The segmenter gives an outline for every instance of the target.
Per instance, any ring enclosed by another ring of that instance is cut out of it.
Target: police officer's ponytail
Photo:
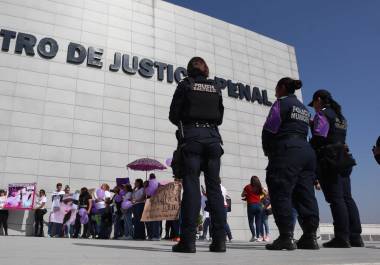
[[[287,77],[286,77],[279,80],[277,86],[284,86],[289,94],[294,94],[295,92],[295,90],[302,88],[302,84],[303,85],[301,80],[297,80]]]

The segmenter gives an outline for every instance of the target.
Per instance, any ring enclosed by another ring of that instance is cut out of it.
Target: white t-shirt
[[[43,197],[37,197],[35,204],[35,207],[41,209],[46,209],[47,197],[45,196],[41,196]],[[41,206],[44,202],[45,204],[42,208]]]
[[[3,209],[6,203],[6,201],[7,197],[5,196],[1,196],[0,199],[0,209]]]
[[[140,189],[133,192],[132,197],[133,200],[137,201],[137,203],[144,203],[145,196],[144,189],[145,188],[140,188]]]
[[[207,211],[205,211],[206,204],[207,198],[206,196],[202,194],[201,199],[201,204],[202,214],[204,219],[209,217],[209,212]]]
[[[131,202],[132,198],[132,192],[127,192],[123,197],[124,200],[130,200]]]
[[[65,193],[62,189],[61,191],[57,192],[59,191],[54,191],[52,194],[52,202],[54,199],[58,199],[58,197],[60,201],[61,200],[65,194]]]
[[[221,188],[223,198],[224,202],[224,206],[226,207],[228,206],[226,198],[227,194],[227,191],[225,187],[221,184],[220,186]]]
[[[108,191],[104,191],[105,197],[104,195],[104,200],[97,202],[96,203],[96,208],[99,209],[104,209],[106,207],[105,202],[105,200],[109,198],[110,200],[111,196],[111,193]],[[95,195],[96,197],[96,194]]]

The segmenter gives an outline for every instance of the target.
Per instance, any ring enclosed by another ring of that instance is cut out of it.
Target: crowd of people
[[[64,186],[58,182],[49,199],[45,190],[41,188],[35,198],[34,213],[34,236],[38,237],[69,238],[81,238],[133,240],[147,240],[157,241],[162,239],[180,241],[180,220],[173,220],[162,222],[158,221],[150,222],[141,222],[146,199],[154,195],[159,184],[154,173],[149,175],[149,180],[145,182],[141,179],[136,179],[133,187],[129,184],[124,184],[110,189],[109,185],[104,183],[97,189],[90,189],[83,187],[79,190],[72,192],[69,185]],[[252,176],[250,184],[245,187],[241,198],[247,202],[248,223],[252,233],[251,242],[269,241],[269,232],[268,217],[271,213],[268,191],[262,187],[258,176]],[[198,229],[199,240],[211,240],[212,236],[210,225],[211,224],[206,191],[202,185],[202,194],[200,218]],[[6,190],[0,190],[0,225],[4,230],[4,235],[8,235],[7,226],[8,210],[3,208],[6,198]],[[225,187],[221,184],[226,217],[231,210],[231,199]],[[227,239],[231,242],[233,238],[229,224],[226,221],[225,232]],[[44,233],[44,226],[47,220],[47,234]],[[48,211],[48,205],[51,206]],[[47,213],[48,217],[44,218]]]
[[[80,190],[72,192],[67,184],[64,188],[62,183],[57,183],[56,188],[51,194],[51,198],[47,198],[46,191],[42,189],[38,191],[33,209],[34,215],[34,236],[39,237],[51,237],[58,238],[62,237],[73,238],[119,239],[132,240],[160,240],[162,232],[162,222],[141,222],[145,201],[155,194],[160,184],[156,179],[155,174],[151,173],[147,182],[140,179],[136,179],[133,187],[129,183],[117,186],[111,189],[109,185],[105,183],[96,189],[89,189],[83,186]],[[8,220],[9,210],[4,207],[7,199],[7,194],[5,190],[0,190],[0,226],[4,231],[3,235],[8,235]],[[179,228],[178,221],[166,222],[165,233],[166,231],[165,239],[175,239],[179,237]],[[47,220],[47,236],[44,232],[44,228],[45,220]],[[44,216],[48,214],[47,218]]]
[[[129,183],[115,187],[111,190],[109,185],[104,183],[97,189],[90,189],[83,187],[79,192],[71,193],[69,185],[62,189],[62,184],[58,183],[56,189],[52,194],[52,205],[48,220],[48,237],[92,238],[101,239],[110,239],[143,240],[147,239],[152,240],[159,240],[161,237],[161,222],[152,222],[142,223],[141,219],[146,199],[154,195],[157,189],[159,184],[154,174],[151,174],[148,181],[144,181],[141,179],[136,179],[133,187]],[[43,236],[43,232],[42,225],[43,215],[47,213],[46,206],[47,199],[42,189],[37,200],[35,211],[35,236]]]

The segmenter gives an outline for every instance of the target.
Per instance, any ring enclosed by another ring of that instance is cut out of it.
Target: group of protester
[[[179,220],[165,222],[165,236],[162,222],[140,222],[143,212],[146,199],[154,195],[159,185],[153,173],[145,183],[142,179],[136,179],[133,189],[130,184],[118,185],[111,190],[108,184],[103,184],[97,189],[89,189],[84,187],[79,191],[71,192],[69,184],[63,188],[62,183],[57,183],[56,188],[51,195],[51,207],[48,213],[48,200],[45,190],[41,189],[35,198],[34,213],[34,237],[44,237],[44,215],[48,214],[47,237],[87,238],[137,240],[149,239],[155,241],[162,238],[178,241],[180,237]],[[242,194],[243,200],[247,201],[247,209],[249,225],[252,233],[251,242],[269,241],[269,234],[268,217],[271,213],[268,192],[262,187],[258,176],[252,176],[250,184],[245,187]],[[212,238],[210,227],[210,216],[207,204],[207,194],[202,185],[202,209],[200,214],[202,218],[198,231],[200,240],[205,240],[208,235]],[[231,200],[225,187],[221,184],[226,216],[231,210]],[[0,211],[0,225],[4,230],[4,234],[7,235],[7,224],[8,210],[4,209]],[[0,190],[0,209],[2,209],[6,199],[6,191]],[[225,228],[226,236],[230,242],[233,238],[231,230],[227,222]]]
[[[141,179],[136,179],[133,187],[129,184],[118,186],[111,190],[108,184],[102,184],[100,188],[90,190],[84,187],[77,193],[71,194],[68,185],[62,191],[62,184],[58,183],[56,191],[52,195],[52,209],[49,217],[48,232],[48,236],[53,237],[91,238],[107,239],[111,238],[115,239],[138,240],[144,240],[147,238],[151,240],[159,240],[161,237],[161,226],[160,222],[152,222],[142,223],[141,219],[143,212],[146,199],[154,195],[159,185],[155,175],[151,174],[148,181],[144,181]],[[41,215],[37,213],[40,209],[36,209],[36,225],[35,236],[42,236],[42,229],[39,230],[39,225],[37,220],[37,216],[43,216],[46,210]],[[39,201],[46,203],[46,198],[41,193],[37,201],[37,206]]]
[[[145,182],[141,179],[136,179],[133,187],[129,183],[117,186],[111,190],[109,185],[104,183],[98,189],[89,189],[85,186],[79,191],[71,192],[69,185],[63,187],[62,183],[56,183],[56,189],[51,196],[51,207],[48,212],[48,199],[45,190],[41,189],[37,195],[33,209],[34,213],[34,236],[39,237],[44,237],[44,216],[48,213],[47,237],[60,238],[58,237],[108,239],[143,240],[147,239],[155,241],[161,239],[162,235],[162,222],[141,222],[145,201],[155,194],[160,184],[156,179],[155,174],[150,174],[149,179]],[[7,222],[9,211],[4,207],[7,198],[5,190],[0,190],[0,225],[4,230],[4,235],[8,235],[8,227]],[[166,234],[165,239],[175,239],[179,237],[179,228],[178,221],[167,221],[165,229]]]

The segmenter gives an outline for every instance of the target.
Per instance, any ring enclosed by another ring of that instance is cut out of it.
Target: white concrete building
[[[171,156],[176,144],[174,134],[175,128],[168,120],[169,105],[177,82],[168,83],[167,68],[164,72],[164,80],[158,80],[158,68],[153,66],[154,76],[147,78],[138,73],[132,75],[121,70],[113,71],[108,67],[113,64],[115,53],[146,58],[173,66],[173,70],[185,66],[192,56],[204,57],[210,67],[211,75],[247,85],[267,91],[269,101],[274,101],[274,89],[277,81],[284,76],[299,78],[294,48],[288,45],[220,20],[159,0],[0,0],[0,28],[3,32],[0,41],[3,48],[0,52],[0,187],[6,188],[9,183],[26,182],[36,182],[38,186],[52,192],[57,182],[68,183],[73,191],[83,186],[95,187],[104,182],[113,184],[117,176],[143,177],[144,173],[126,172],[125,165],[137,158],[149,156],[163,162]],[[246,208],[240,197],[242,188],[249,182],[250,176],[257,175],[264,179],[267,160],[261,148],[261,130],[270,106],[234,97],[239,95],[239,88],[233,86],[224,90],[225,118],[220,130],[224,140],[225,153],[223,157],[221,174],[222,180],[233,200],[233,211],[228,217],[235,239],[248,239],[250,235],[246,218]],[[88,55],[82,64],[67,63],[68,47],[70,42],[104,50],[97,50],[101,63],[101,68],[87,66]],[[31,217],[23,213],[12,213],[16,216],[10,220],[16,230],[25,229],[15,225],[21,221],[30,223]],[[59,47],[55,55],[53,46],[46,47],[40,40],[47,37],[54,39]],[[30,36],[19,33],[31,34],[36,37],[33,57],[25,42],[30,41]],[[157,173],[160,179],[169,179],[172,173],[168,171]],[[40,49],[55,58],[47,59],[39,53],[37,47],[40,42]],[[8,51],[6,39],[10,41]]]

